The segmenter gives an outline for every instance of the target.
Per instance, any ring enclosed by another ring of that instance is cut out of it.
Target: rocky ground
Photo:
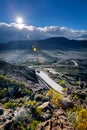
[[[86,130],[87,126],[87,115],[85,118],[84,116],[84,121],[82,124],[81,117],[81,113],[83,118],[83,113],[87,114],[86,101],[87,95],[86,86],[84,86],[85,88],[85,92],[82,91],[82,87],[81,85],[81,89],[76,89],[68,88],[65,95],[58,94],[58,93],[52,90],[50,90],[43,84],[39,81],[36,75],[34,70],[28,68],[20,65],[14,65],[7,63],[3,61],[0,61],[0,130],[51,130],[81,130],[80,126]],[[80,116],[80,122],[79,119],[79,114]],[[76,108],[80,107],[79,108],[79,109]]]

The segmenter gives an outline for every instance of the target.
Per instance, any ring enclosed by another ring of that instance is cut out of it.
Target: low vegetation
[[[57,92],[52,89],[50,89],[47,94],[50,98],[51,103],[58,107],[59,108],[63,107],[62,106],[61,101],[63,99],[63,95]]]
[[[87,130],[87,111],[86,107],[87,101],[87,86],[86,82],[82,82],[79,86],[78,78],[74,77],[75,78],[70,77],[70,80],[68,77],[66,73],[68,71],[68,67],[63,68],[63,66],[59,67],[63,74],[64,75],[52,75],[55,80],[57,78],[58,83],[64,87],[63,92],[65,92],[73,103],[75,105],[74,106],[70,108],[64,109],[63,104],[63,102],[66,96],[63,95],[51,89],[49,90],[48,90],[45,85],[44,88],[42,84],[39,89],[39,83],[37,86],[37,79],[33,70],[26,70],[24,66],[18,66],[18,67],[14,65],[13,68],[8,64],[9,71],[6,69],[7,65],[5,67],[5,71],[4,73],[3,67],[0,71],[0,107],[9,114],[4,116],[6,117],[1,118],[0,120],[2,124],[7,121],[13,121],[10,119],[15,118],[14,119],[13,123],[9,124],[9,129],[7,125],[5,129],[6,130],[11,130],[15,129],[24,130],[35,130],[38,124],[45,121],[51,120],[55,113],[59,109],[64,110],[64,112],[62,116],[66,115],[67,120],[72,124],[75,129],[76,130]],[[73,69],[69,71],[73,73],[74,73]],[[14,116],[14,110],[16,114],[14,118]],[[59,118],[56,120],[59,121]],[[66,69],[66,71],[63,70]],[[68,80],[68,85],[67,83]]]
[[[9,109],[13,109],[18,106],[17,105],[17,104],[10,101],[8,102],[6,102],[3,106],[4,108]]]

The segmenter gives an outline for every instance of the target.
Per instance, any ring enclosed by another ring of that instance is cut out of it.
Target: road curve
[[[63,94],[62,89],[63,91],[63,87],[58,84],[49,77],[46,73],[42,71],[36,70],[36,75],[38,76],[43,80],[52,88],[56,91]]]
[[[78,63],[74,60],[70,60],[75,64],[73,65],[77,67],[78,65]]]

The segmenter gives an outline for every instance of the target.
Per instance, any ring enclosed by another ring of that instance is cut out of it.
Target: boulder
[[[40,119],[41,121],[45,121],[51,118],[52,116],[52,115],[54,108],[51,104],[50,102],[46,102],[41,105],[37,107],[42,109],[42,114],[40,115]]]
[[[53,107],[50,102],[46,102],[41,105],[37,107],[42,108],[42,111],[45,112],[48,110],[52,111],[53,109]]]
[[[62,108],[65,110],[70,108],[74,108],[72,107],[74,106],[72,100],[71,102],[68,98],[64,98],[64,100],[63,98],[61,104],[62,102]]]

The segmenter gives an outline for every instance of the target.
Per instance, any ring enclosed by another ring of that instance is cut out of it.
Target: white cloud
[[[18,28],[18,24],[14,23],[9,24],[5,23],[0,23],[0,42],[4,42],[12,40],[26,40],[39,39],[43,39],[51,37],[65,37],[71,39],[87,39],[87,30],[75,30],[64,27],[53,26],[37,27],[33,26],[23,25],[23,28],[19,29],[21,28]]]

